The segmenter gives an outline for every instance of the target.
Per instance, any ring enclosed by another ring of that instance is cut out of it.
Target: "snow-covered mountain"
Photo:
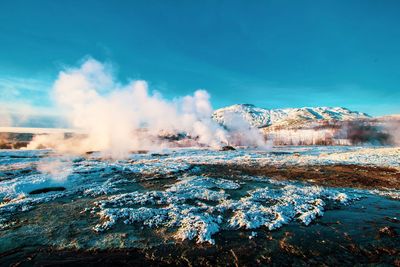
[[[226,121],[231,121],[232,116],[240,116],[243,118],[253,126],[260,128],[270,126],[298,126],[314,122],[335,121],[345,121],[371,118],[368,114],[359,112],[340,107],[309,107],[297,108],[275,109],[268,109],[260,108],[250,104],[237,104],[216,110],[213,114],[213,119],[222,125],[226,125]]]

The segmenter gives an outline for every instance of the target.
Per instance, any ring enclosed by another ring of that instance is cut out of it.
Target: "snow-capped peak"
[[[371,117],[364,113],[349,110],[349,109],[341,107],[306,107],[298,108],[270,109],[260,108],[250,104],[237,104],[216,110],[213,114],[213,119],[219,123],[225,126],[228,117],[234,115],[239,115],[253,126],[259,128],[274,125],[287,125],[310,122],[317,121],[333,121],[331,120],[341,121],[361,119],[366,119]]]

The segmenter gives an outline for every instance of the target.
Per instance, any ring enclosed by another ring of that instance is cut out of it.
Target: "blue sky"
[[[400,113],[400,1],[381,0],[305,1],[300,0],[252,1],[122,1],[80,0],[62,1],[34,1],[2,0],[0,6],[0,104],[14,109],[32,104],[37,112],[53,114],[50,92],[52,83],[64,66],[76,66],[83,58],[90,56],[100,61],[112,63],[120,80],[143,79],[149,82],[150,88],[160,91],[167,99],[188,94],[201,87],[211,94],[214,108],[237,103],[251,103],[261,107],[275,108],[311,106],[341,106],[375,115]]]

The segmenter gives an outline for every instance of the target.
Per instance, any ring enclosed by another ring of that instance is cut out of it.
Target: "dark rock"
[[[30,192],[29,194],[33,195],[35,194],[39,194],[46,193],[54,191],[63,191],[67,189],[64,187],[47,187],[45,188],[37,189]]]
[[[154,157],[164,157],[168,156],[168,154],[154,153],[152,153],[151,156]]]
[[[131,154],[146,154],[150,151],[146,150],[137,150],[133,151],[130,151]]]
[[[232,146],[226,145],[228,146],[223,146],[221,149],[221,151],[230,151],[237,150]]]
[[[398,235],[394,228],[390,226],[386,226],[379,229],[379,235],[382,236],[397,237]]]
[[[385,220],[386,220],[393,223],[400,223],[400,219],[398,219],[395,217],[392,218],[387,216],[386,215]]]

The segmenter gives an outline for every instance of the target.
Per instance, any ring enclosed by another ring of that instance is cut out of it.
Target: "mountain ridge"
[[[213,112],[212,117],[215,121],[222,125],[227,125],[235,116],[239,116],[252,126],[254,127],[261,128],[273,126],[292,126],[306,124],[315,122],[334,121],[347,121],[365,119],[371,119],[372,117],[365,113],[351,110],[343,107],[308,107],[294,108],[272,109],[261,108],[251,104],[237,104],[218,109]]]

